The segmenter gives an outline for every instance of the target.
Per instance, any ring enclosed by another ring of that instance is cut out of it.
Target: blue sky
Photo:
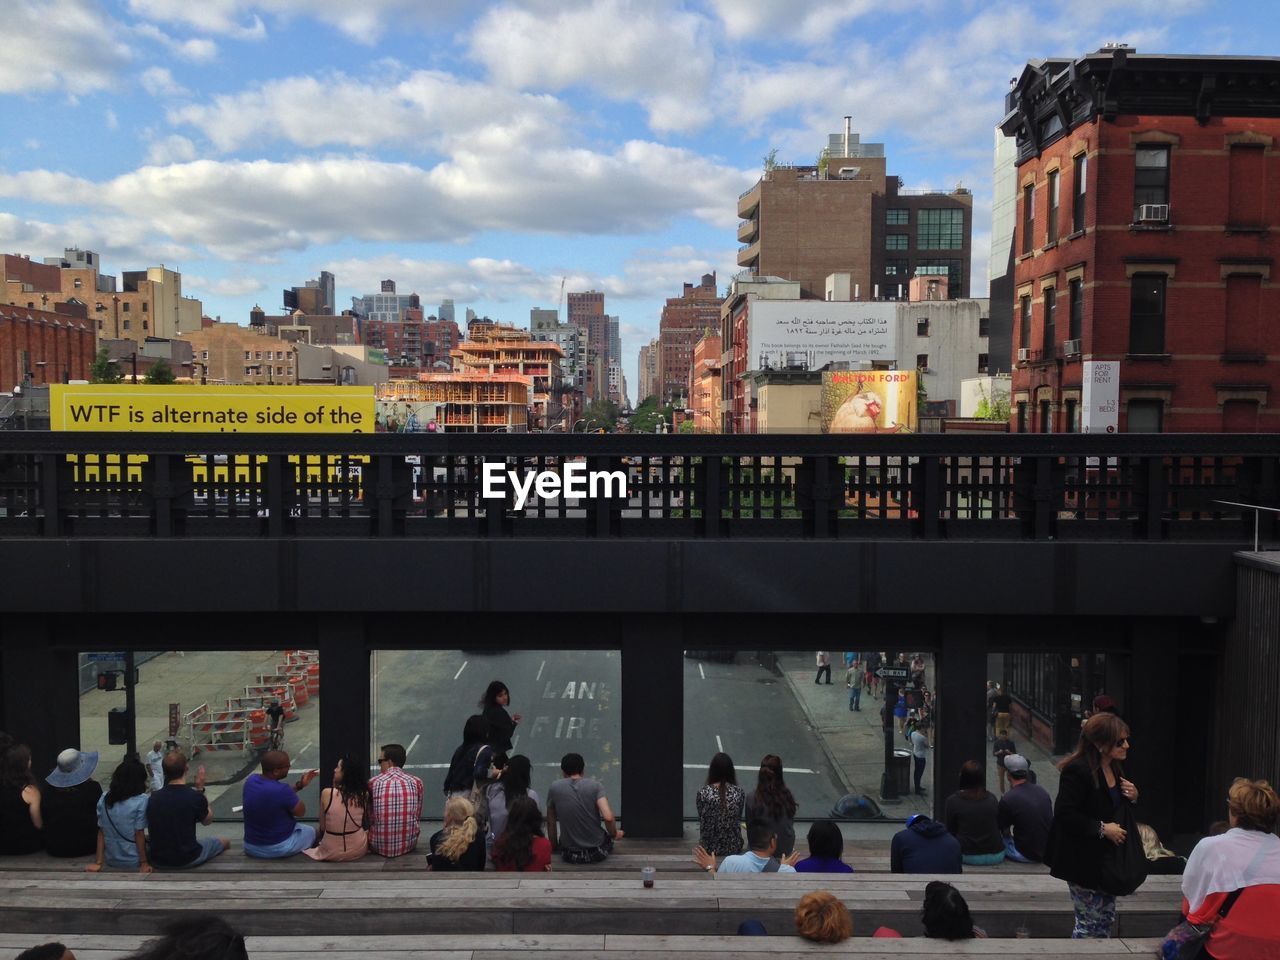
[[[637,348],[656,334],[662,301],[713,269],[724,286],[736,268],[735,205],[773,146],[783,162],[811,162],[848,113],[864,139],[885,142],[890,168],[912,187],[971,187],[975,193],[975,295],[985,286],[993,132],[1008,84],[1028,58],[1084,53],[1109,40],[1126,40],[1143,52],[1276,55],[1280,21],[1270,3],[1078,0],[1069,4],[963,0],[514,0],[500,4],[456,0],[4,0],[4,55],[0,60],[0,250],[48,257],[71,245],[99,251],[109,274],[166,263],[183,271],[185,293],[203,299],[207,313],[244,323],[253,304],[279,308],[281,290],[330,270],[336,274],[340,309],[387,276],[431,306],[446,297],[495,318],[525,326],[530,306],[555,307],[563,277],[569,290],[603,289],[608,312],[622,319],[625,371],[634,391]]]

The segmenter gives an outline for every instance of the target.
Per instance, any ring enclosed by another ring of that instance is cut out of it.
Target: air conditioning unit
[[[1143,204],[1138,207],[1137,222],[1142,223],[1167,223],[1169,220],[1170,204]]]
[[[1026,362],[1029,360],[1030,352],[1029,348],[1018,348],[1017,357],[1018,362]]]
[[[1062,350],[1064,356],[1078,356],[1081,352],[1081,341],[1077,339],[1063,341]]]

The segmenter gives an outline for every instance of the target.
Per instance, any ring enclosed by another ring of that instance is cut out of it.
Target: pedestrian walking
[[[854,712],[860,712],[860,701],[862,689],[863,675],[860,661],[855,659],[847,666],[845,678],[846,686],[849,692],[849,711]]]
[[[988,725],[989,729],[988,738],[989,742],[995,740],[994,731],[996,714],[994,700],[1000,693],[999,684],[993,680],[987,682],[986,701],[988,716]]]
[[[878,674],[879,669],[882,663],[883,653],[875,651],[867,653],[865,664],[865,672],[866,686],[874,698],[878,696],[880,681]]]
[[[816,654],[817,673],[815,679],[815,684],[821,683],[825,673],[827,685],[831,684],[831,665],[829,652],[825,651],[818,651]]]
[[[924,795],[925,791],[921,784],[925,769],[930,747],[928,736],[929,720],[921,719],[916,724],[910,735],[910,739],[914,769],[914,795]]]
[[[161,741],[153,741],[153,749],[145,756],[144,760],[149,780],[149,786],[152,791],[157,791],[163,789],[165,782],[162,765],[164,756],[163,745]]]
[[[1132,838],[1124,822],[1136,825],[1130,808],[1138,798],[1138,788],[1123,776],[1122,766],[1129,750],[1129,728],[1117,715],[1103,712],[1092,717],[1083,725],[1077,749],[1060,763],[1060,785],[1044,859],[1053,877],[1067,881],[1076,914],[1072,938],[1110,938],[1116,915],[1116,894],[1103,888],[1116,885],[1104,876],[1104,869],[1127,843],[1135,843],[1141,856],[1140,839],[1135,828]]]

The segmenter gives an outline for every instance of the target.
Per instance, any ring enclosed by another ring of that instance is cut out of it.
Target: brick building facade
[[[91,366],[95,356],[95,335],[92,324],[80,309],[79,314],[28,308],[24,306],[0,305],[0,390],[8,391],[25,382],[40,384],[89,379]]]
[[[1002,131],[1016,139],[1018,185],[1013,318],[1012,428],[1017,431],[1072,432],[1081,429],[1082,381],[1087,360],[1119,363],[1118,430],[1133,432],[1280,432],[1280,328],[1271,322],[1280,310],[1280,288],[1273,277],[1280,239],[1272,227],[1280,223],[1280,91],[1280,59],[1139,56],[1125,47],[1113,47],[1074,60],[1033,61],[1009,94]]]
[[[718,331],[720,323],[720,309],[723,299],[718,293],[715,272],[701,276],[700,284],[685,283],[680,297],[668,298],[661,313],[659,339],[659,354],[657,362],[658,381],[656,388],[661,404],[673,403],[683,398],[687,402],[694,347],[700,338],[709,331]]]

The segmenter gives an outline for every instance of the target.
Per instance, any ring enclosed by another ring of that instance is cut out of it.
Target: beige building
[[[299,383],[296,345],[234,324],[215,323],[196,332],[184,335],[182,339],[190,343],[193,351],[194,378],[209,383],[269,385]]]
[[[647,344],[640,347],[639,354],[637,405],[642,402],[650,396],[656,396],[658,392],[658,367],[660,355],[660,340],[655,338]]]
[[[804,371],[761,371],[752,376],[752,385],[757,404],[756,417],[757,433],[821,434],[822,399],[821,375]]]

